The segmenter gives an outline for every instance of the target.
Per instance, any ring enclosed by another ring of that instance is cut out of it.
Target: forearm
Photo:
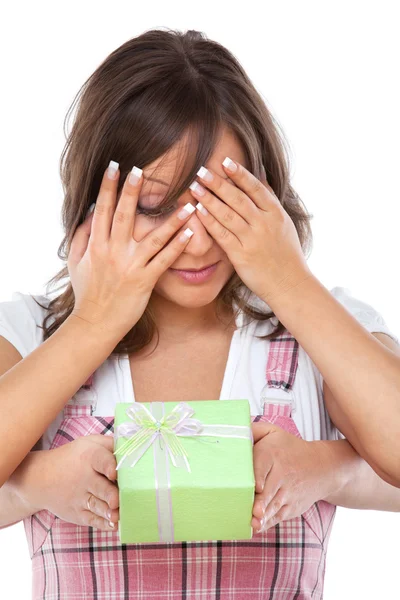
[[[400,488],[391,485],[379,477],[366,461],[358,454],[347,440],[340,440],[336,441],[318,441],[310,443],[323,445],[329,455],[329,469],[333,469],[338,475],[335,481],[341,482],[340,486],[328,496],[323,499],[330,503],[348,508],[400,512]]]
[[[398,442],[400,426],[400,357],[384,346],[361,325],[353,317],[314,276],[309,276],[280,295],[265,299],[277,317],[291,333],[314,362],[335,397],[336,411],[340,419],[340,428],[360,455],[395,482],[400,482],[400,446]]]
[[[38,451],[29,453],[10,477],[0,488],[0,529],[16,523],[40,510],[40,507],[32,504],[30,500],[33,490],[33,485],[37,485],[39,474],[37,470],[39,454],[37,453],[45,451]]]
[[[111,353],[119,341],[112,334],[70,316],[53,335],[27,356],[0,377],[0,405],[2,417],[0,424],[0,486],[5,482],[60,412],[66,403]]]

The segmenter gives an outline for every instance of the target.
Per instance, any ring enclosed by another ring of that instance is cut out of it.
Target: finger
[[[174,263],[187,245],[194,232],[183,224],[195,210],[193,204],[187,203],[183,209],[180,209],[170,217],[166,223],[150,232],[142,241],[140,251],[143,255],[145,262],[150,261],[147,266],[152,276],[158,279],[164,271]],[[183,227],[182,228],[171,241],[171,236],[176,233],[179,227]],[[183,218],[177,216],[184,210]]]
[[[211,235],[226,252],[231,248],[242,244],[244,237],[249,226],[242,217],[237,214],[234,210],[230,208],[215,197],[211,200],[210,198],[202,197],[200,202],[196,206],[199,218]],[[207,216],[202,213],[205,207],[208,212]]]
[[[270,520],[281,510],[285,503],[284,493],[282,489],[278,487],[278,489],[272,500],[267,503],[263,519],[264,524]]]
[[[108,512],[108,517],[111,522],[116,523],[119,521],[120,517],[119,508],[115,509],[110,509],[109,507]]]
[[[253,451],[254,459],[254,466],[255,488],[256,493],[260,494],[263,492],[265,485],[265,481],[273,466],[273,461],[272,454],[267,454],[267,449],[260,450],[255,446]]]
[[[262,533],[266,531],[271,527],[276,525],[277,523],[288,519],[288,511],[289,507],[282,502],[276,512],[264,515],[264,517],[260,520],[253,516],[252,520],[251,525],[253,529],[256,533]]]
[[[253,517],[257,518],[257,519],[261,520],[264,515],[265,509],[265,503],[262,494],[258,493],[256,493],[254,497],[253,508]]]
[[[110,237],[121,244],[132,240],[134,227],[136,210],[139,196],[142,187],[143,179],[142,175],[143,171],[139,167],[134,166],[128,175],[124,183],[121,194],[116,206],[113,218]]]
[[[105,519],[97,515],[90,511],[86,510],[87,511],[83,511],[83,525],[88,526],[105,531],[116,531],[116,524],[113,522]]]
[[[119,177],[119,163],[110,160],[110,164],[104,173],[95,206],[91,234],[89,243],[100,244],[104,243],[109,240],[111,227],[115,211],[117,190]],[[110,178],[113,172],[113,178]]]
[[[109,479],[114,479],[114,477],[116,466],[116,459],[112,452],[99,444],[96,448],[92,455],[91,465],[93,469],[104,476]]]
[[[269,185],[268,187],[243,166],[239,163],[234,161],[227,156],[222,163],[224,170],[236,185],[247,194],[260,209],[270,211],[280,207],[280,202]],[[234,172],[227,167],[232,164],[237,167]]]
[[[288,506],[287,505],[283,505],[279,511],[272,516],[269,520],[265,520],[262,524],[261,526],[263,531],[267,531],[270,528],[275,526],[279,523],[285,520],[288,520],[289,517],[287,515]]]
[[[113,483],[103,476],[97,476],[92,480],[91,480],[88,486],[88,491],[92,494],[97,498],[107,504],[108,507],[113,510],[118,509],[119,505],[119,491],[117,486]]]
[[[71,266],[79,263],[86,251],[91,233],[91,229],[93,218],[93,210],[95,205],[93,203],[91,212],[87,214],[85,219],[82,224],[78,226],[73,237],[68,254],[67,263],[69,271],[71,272]]]
[[[260,499],[264,504],[264,515],[267,511],[268,507],[271,503],[276,502],[276,498],[279,491],[281,490],[282,484],[279,474],[278,466],[274,466],[271,470],[266,479],[262,493],[262,501],[260,497]]]
[[[254,533],[260,533],[261,528],[262,530],[261,520],[253,516],[251,522],[251,526],[253,530]]]
[[[106,520],[111,520],[108,515],[109,515],[110,508],[106,502],[97,497],[92,493],[91,493],[85,501],[82,507],[84,509],[90,509],[90,511]]]
[[[277,426],[269,422],[265,422],[257,421],[258,422],[253,422],[251,426],[254,440],[254,444],[261,440],[265,436],[277,431]]]
[[[236,234],[243,230],[244,226],[256,222],[260,215],[258,208],[250,198],[230,180],[222,177],[212,170],[201,167],[197,174],[208,190],[194,181],[189,188],[194,196],[224,225],[229,225],[229,229]]]

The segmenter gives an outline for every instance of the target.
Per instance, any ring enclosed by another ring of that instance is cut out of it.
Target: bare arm
[[[2,416],[0,423],[0,487],[5,482],[54,420],[66,403],[111,353],[119,341],[113,333],[71,315],[53,335],[27,356],[5,372],[0,376],[0,408]],[[16,350],[6,339],[0,338],[1,349],[6,348]],[[0,351],[1,364],[7,361],[6,350]]]
[[[330,456],[330,464],[335,465],[343,482],[341,487],[323,499],[330,503],[348,508],[400,512],[400,489],[382,480],[366,461],[362,458],[358,454],[347,440],[338,440],[336,441],[316,441],[311,443],[324,446]]]
[[[382,343],[367,331],[332,295],[315,276],[309,276],[277,297],[265,299],[277,317],[292,334],[317,366],[332,394],[326,403],[331,418],[358,452],[386,482],[400,487],[400,354],[397,346],[393,344],[397,351]]]
[[[0,488],[0,529],[10,526],[39,511],[41,507],[32,505],[29,500],[29,491],[36,480],[35,476],[40,460],[40,453],[45,451],[31,451],[24,459],[5,483]]]

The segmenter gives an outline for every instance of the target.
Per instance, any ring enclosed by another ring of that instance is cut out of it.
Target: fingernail
[[[198,182],[194,181],[189,187],[191,190],[200,196],[202,196],[204,195],[206,191]]]
[[[195,211],[195,207],[190,203],[187,203],[178,214],[178,218],[182,220],[186,218],[187,216]]]
[[[111,520],[111,509],[108,509],[106,514],[106,518],[110,520]]]
[[[110,527],[113,528],[114,528],[115,524],[114,523],[110,521],[109,524]]]
[[[142,169],[139,168],[135,166],[131,170],[129,178],[129,183],[135,186],[136,186],[139,181],[142,174]]]
[[[188,228],[180,235],[179,240],[182,242],[186,242],[188,238],[189,238],[195,233],[189,228]]]
[[[207,209],[199,202],[196,205],[196,209],[200,211],[203,215],[207,215],[208,213]]]
[[[228,157],[226,157],[222,163],[227,169],[233,173],[234,172],[237,170],[237,165]]]
[[[108,178],[113,180],[116,179],[117,172],[119,167],[119,163],[115,161],[111,160],[108,167],[107,172],[107,174]]]
[[[262,520],[261,518],[260,527],[260,529],[256,532],[259,533],[263,532],[263,530],[265,523],[265,516]]]
[[[196,174],[201,178],[206,181],[212,181],[214,178],[211,172],[207,170],[203,165]]]
[[[88,210],[85,218],[87,218],[93,211],[95,207],[95,203],[92,203]]]

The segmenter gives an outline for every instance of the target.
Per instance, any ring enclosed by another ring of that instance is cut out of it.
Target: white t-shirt
[[[299,348],[298,367],[292,391],[270,388],[266,385],[266,369],[269,341],[259,339],[255,336],[265,335],[271,332],[278,322],[276,316],[266,321],[251,321],[241,329],[245,316],[241,310],[236,319],[237,328],[232,339],[220,395],[220,399],[249,399],[251,415],[262,414],[263,401],[275,399],[284,402],[291,402],[293,406],[292,416],[302,437],[307,440],[336,439],[344,438],[331,421],[323,400],[323,379],[316,366],[300,345]],[[113,416],[115,402],[131,402],[135,400],[128,355],[123,355],[116,359],[106,359],[95,372],[91,390],[81,389],[74,396],[80,402],[94,404],[94,416]],[[0,334],[13,344],[24,358],[43,342],[43,331],[36,325],[42,325],[45,310],[39,307],[29,294],[14,292],[11,301],[0,302]],[[336,287],[329,291],[368,331],[386,333],[399,344],[399,340],[388,328],[381,315],[371,306],[353,297],[347,288]],[[42,449],[48,449],[63,417],[62,410],[42,436]],[[254,294],[250,297],[250,303],[267,311],[270,307]],[[36,295],[36,299],[46,307],[49,300],[48,296]]]

